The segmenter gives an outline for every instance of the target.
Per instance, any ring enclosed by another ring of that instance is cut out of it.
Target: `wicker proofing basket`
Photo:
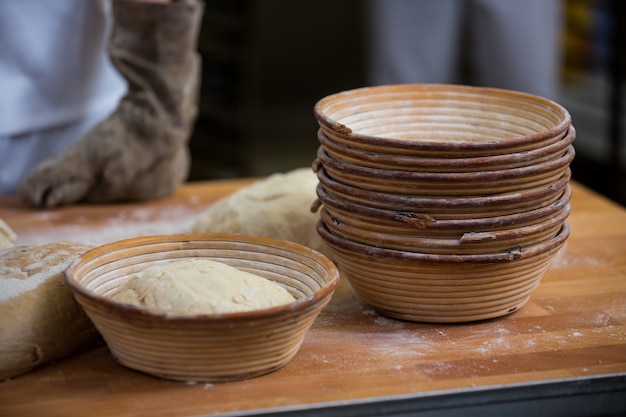
[[[322,129],[318,129],[318,140],[328,154],[335,159],[363,167],[418,172],[479,172],[488,170],[507,169],[529,166],[551,160],[561,156],[574,141],[576,136],[575,128],[572,124],[562,139],[543,147],[521,152],[479,157],[457,158],[446,158],[409,156],[389,154],[380,152],[364,151],[329,139]]]
[[[539,284],[550,263],[569,235],[569,226],[566,222],[558,235],[546,242],[518,251],[480,255],[435,255],[379,248],[358,243],[333,235],[320,219],[318,232],[329,248],[343,275],[349,280],[358,296],[367,304],[382,314],[396,318],[421,322],[444,323],[466,322],[499,317],[516,311],[528,301],[532,292]]]
[[[567,168],[562,177],[547,185],[516,192],[470,197],[415,196],[380,192],[362,189],[344,184],[331,178],[323,167],[317,167],[316,171],[319,182],[328,194],[347,203],[354,203],[369,207],[395,211],[420,213],[444,220],[472,219],[478,217],[491,217],[500,216],[538,209],[552,204],[558,200],[569,183],[571,176],[571,169]]]
[[[400,155],[451,158],[464,158],[507,154],[532,150],[543,147],[560,140],[571,124],[571,116],[562,106],[550,100],[530,94],[501,89],[439,84],[402,84],[355,89],[330,95],[317,102],[314,108],[314,114],[321,128],[329,139],[361,150]]]
[[[316,191],[319,201],[336,222],[369,230],[375,232],[429,238],[445,238],[460,239],[466,234],[483,234],[521,228],[538,224],[552,218],[568,208],[571,198],[571,188],[568,183],[557,201],[544,207],[533,210],[523,211],[501,216],[479,217],[479,208],[473,218],[450,220],[441,219],[418,212],[386,210],[370,207],[352,202],[347,202],[332,196],[325,191],[322,185],[318,184]]]
[[[569,166],[575,155],[574,147],[570,146],[565,153],[552,160],[523,167],[498,170],[487,170],[480,172],[419,172],[392,170],[364,167],[337,160],[329,156],[323,147],[319,147],[315,164],[323,166],[327,174],[336,181],[346,185],[366,190],[411,196],[470,197],[490,195],[511,192],[518,192],[547,185],[562,177]]]
[[[561,211],[554,216],[539,223],[523,227],[500,231],[460,233],[457,238],[418,237],[405,234],[392,234],[373,231],[368,227],[356,227],[340,221],[325,208],[320,209],[321,218],[330,232],[337,236],[356,242],[383,248],[394,249],[412,252],[439,254],[467,255],[496,253],[507,251],[514,247],[524,249],[529,246],[539,244],[554,237],[558,233],[569,214],[570,208],[567,204]]]
[[[115,358],[127,367],[167,379],[186,381],[223,381],[254,377],[271,372],[287,364],[299,349],[305,335],[318,314],[329,301],[337,284],[339,276],[336,266],[322,254],[300,245],[275,239],[229,234],[194,234],[134,238],[101,246],[82,255],[66,270],[66,278],[78,301],[99,330]],[[125,282],[130,275],[154,264],[196,257],[209,258],[273,280],[286,288],[297,300],[292,304],[257,311],[214,315],[170,316],[114,302],[105,296]]]

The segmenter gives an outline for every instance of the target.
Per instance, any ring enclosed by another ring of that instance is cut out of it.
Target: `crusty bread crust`
[[[65,281],[64,273],[71,262],[92,247],[85,244],[73,242],[54,242],[45,244],[16,246],[0,251],[0,380],[21,375],[47,362],[70,354],[95,342],[98,337],[98,333],[77,302]]]

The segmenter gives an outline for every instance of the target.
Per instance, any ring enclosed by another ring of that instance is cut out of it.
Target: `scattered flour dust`
[[[202,385],[202,388],[206,390],[214,387],[214,384],[210,383],[205,383],[194,381],[185,381],[185,384],[188,385]]]
[[[382,357],[403,360],[421,358],[433,353],[433,346],[432,330],[430,327],[418,328],[414,325],[404,321],[385,317],[370,309],[364,309],[361,313],[367,316],[371,316],[375,325],[369,334],[362,335],[369,340],[376,340],[376,343],[371,346],[372,351],[378,352]],[[403,368],[402,363],[400,363],[393,368],[400,371]]]
[[[550,269],[569,268],[580,266],[591,266],[600,264],[601,260],[591,257],[587,256],[583,253],[578,253],[571,251],[568,247],[567,241],[564,246],[557,253],[553,259],[550,264]]]
[[[75,216],[72,224],[57,226],[47,229],[40,229],[19,233],[15,244],[38,244],[64,240],[79,242],[94,245],[100,245],[128,238],[154,235],[183,233],[188,232],[192,222],[195,218],[204,208],[200,206],[196,207],[175,206],[166,208],[138,208],[122,209],[113,217],[107,219],[96,225],[91,222],[87,228],[88,218],[81,216]],[[53,221],[58,216],[52,211],[37,213],[34,220]]]
[[[511,348],[509,343],[505,337],[510,334],[509,330],[505,328],[500,326],[496,326],[495,328],[489,329],[490,335],[491,337],[476,348],[476,351],[482,355],[490,355],[496,352],[501,351],[505,351]]]

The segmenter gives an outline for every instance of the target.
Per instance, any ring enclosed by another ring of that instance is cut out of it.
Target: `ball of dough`
[[[221,314],[255,310],[273,307],[294,302],[294,297],[284,288],[270,280],[238,269],[224,263],[198,258],[193,258],[149,267],[128,279],[111,297],[115,301],[142,307],[172,315]]]
[[[47,362],[70,354],[95,342],[98,338],[98,332],[76,301],[70,289],[66,284],[64,273],[70,263],[92,246],[73,242],[56,242],[38,245],[26,245],[16,246],[0,251],[0,380],[23,374]]]
[[[289,172],[274,174],[247,187],[241,189],[215,203],[195,218],[190,228],[191,233],[239,233],[269,237],[295,242],[328,255],[328,251],[325,244],[316,232],[316,225],[320,214],[311,211],[311,206],[317,200],[316,189],[318,182],[316,174],[309,168],[300,168]]]

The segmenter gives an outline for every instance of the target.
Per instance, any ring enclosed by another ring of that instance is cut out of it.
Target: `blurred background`
[[[361,0],[319,0],[313,1],[265,0],[207,0],[199,48],[203,58],[203,77],[200,112],[190,144],[192,155],[191,181],[268,175],[312,164],[318,145],[316,136],[317,123],[313,115],[314,104],[326,95],[368,85],[368,57],[369,15],[368,2]],[[573,178],[617,202],[626,206],[626,81],[626,7],[624,0],[562,0],[562,26],[560,30],[559,85],[556,100],[569,111],[577,131],[575,146],[577,154],[572,166]]]

